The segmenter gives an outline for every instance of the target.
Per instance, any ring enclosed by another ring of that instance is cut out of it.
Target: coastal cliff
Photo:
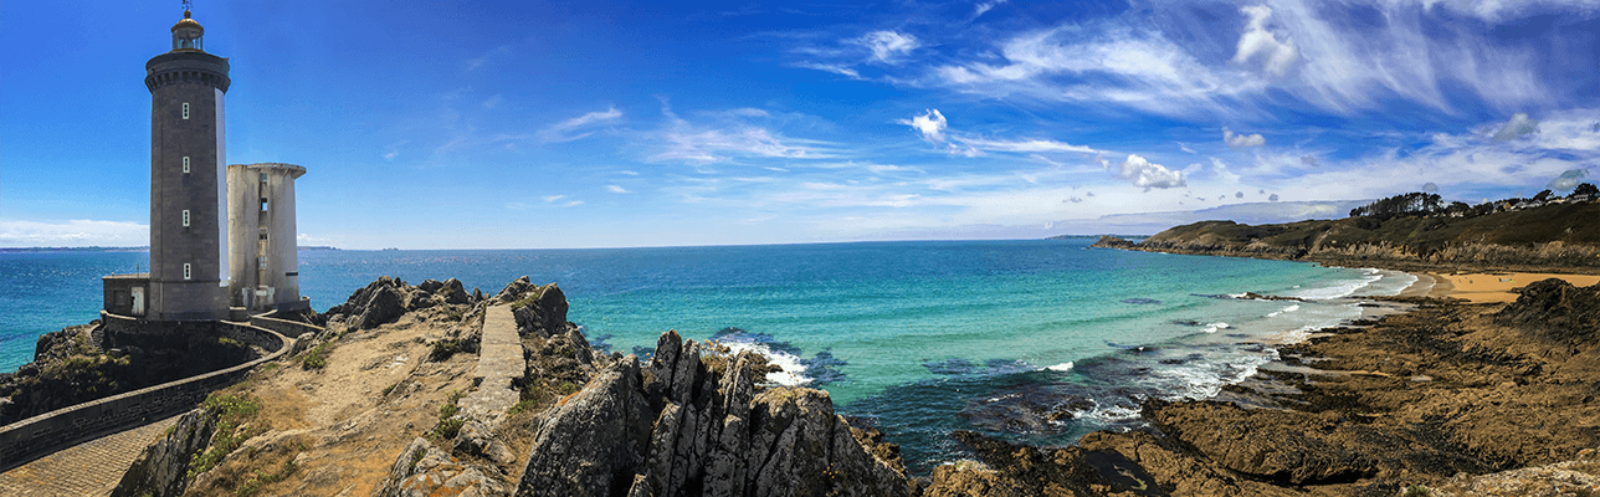
[[[1094,247],[1173,253],[1312,261],[1330,265],[1353,266],[1375,266],[1415,270],[1503,270],[1536,271],[1557,268],[1568,271],[1600,272],[1600,203],[1550,205],[1471,217],[1429,216],[1407,216],[1390,218],[1356,217],[1333,220],[1312,220],[1285,224],[1250,226],[1228,221],[1208,221],[1170,228],[1136,244],[1111,237],[1095,242]]]

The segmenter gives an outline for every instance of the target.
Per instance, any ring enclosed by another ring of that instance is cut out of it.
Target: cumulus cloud
[[[896,63],[896,58],[909,52],[920,46],[919,41],[912,35],[885,30],[868,33],[855,42],[866,47],[872,52],[872,60],[891,64]]]
[[[1260,147],[1265,145],[1265,138],[1260,134],[1243,135],[1233,133],[1229,128],[1223,128],[1224,134],[1224,140],[1227,145],[1232,148],[1237,148]]]
[[[910,126],[919,132],[923,139],[932,143],[942,143],[944,139],[943,131],[948,128],[948,120],[936,109],[928,109],[924,115],[916,116],[910,120],[900,120],[896,123]]]
[[[1245,30],[1238,41],[1236,53],[1232,62],[1239,64],[1245,64],[1255,59],[1260,59],[1264,70],[1274,75],[1283,75],[1298,57],[1298,52],[1292,41],[1287,39],[1280,41],[1276,35],[1266,29],[1266,23],[1272,14],[1272,9],[1264,5],[1242,6],[1240,12],[1248,18]]]
[[[1135,154],[1130,154],[1126,160],[1121,163],[1118,174],[1122,179],[1130,181],[1134,186],[1142,187],[1147,191],[1152,188],[1159,188],[1163,189],[1186,186],[1186,183],[1179,172],[1171,170],[1159,164],[1151,163],[1144,158]]]
[[[1582,179],[1587,176],[1587,171],[1582,169],[1569,169],[1548,184],[1547,188],[1554,191],[1564,193],[1573,190],[1578,184],[1582,183]]]
[[[622,112],[613,106],[604,111],[591,112],[577,117],[566,120],[546,128],[540,132],[540,138],[546,142],[562,142],[578,140],[591,135],[601,126],[606,123],[612,122],[622,117]]]
[[[1513,117],[1494,134],[1493,138],[1498,141],[1507,141],[1516,139],[1539,131],[1539,121],[1530,119],[1528,115],[1524,113],[1515,113]]]

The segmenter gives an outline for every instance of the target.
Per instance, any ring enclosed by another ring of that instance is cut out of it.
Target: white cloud
[[[573,200],[575,201],[570,201],[562,205],[562,207],[572,207],[584,204],[584,202],[580,200]]]
[[[1245,31],[1238,40],[1236,53],[1232,60],[1235,64],[1245,64],[1254,59],[1260,59],[1264,70],[1274,75],[1283,75],[1298,57],[1298,53],[1292,41],[1287,39],[1280,41],[1276,35],[1266,29],[1266,23],[1273,11],[1265,5],[1242,6],[1240,12],[1249,18]]]
[[[906,54],[920,46],[919,41],[912,35],[885,30],[871,32],[858,39],[856,43],[866,46],[872,53],[871,60],[892,64],[897,63],[896,58]]]
[[[679,160],[692,163],[706,164],[724,161],[735,155],[775,158],[822,158],[827,156],[816,152],[805,146],[788,143],[765,128],[747,125],[726,129],[698,129],[682,123],[675,129],[664,133],[663,137],[667,143],[666,150],[653,156],[654,160]]]
[[[923,139],[931,143],[942,143],[944,140],[943,131],[948,128],[948,120],[936,109],[929,109],[922,115],[916,116],[909,120],[898,120],[897,123],[910,126],[919,132]]]
[[[792,65],[795,67],[818,70],[841,75],[854,79],[863,79],[857,70],[840,64],[832,64],[812,62],[799,62]]]
[[[974,148],[982,150],[1000,152],[1037,153],[1062,152],[1097,153],[1095,149],[1086,146],[1076,145],[1058,141],[1038,139],[1004,140],[969,138],[955,138],[955,140]]]
[[[1212,171],[1213,175],[1224,183],[1229,184],[1235,184],[1239,183],[1241,178],[1238,174],[1232,173],[1224,162],[1219,159],[1212,157],[1210,159],[1212,163]]]
[[[549,202],[554,202],[563,198],[565,198],[565,195],[552,195],[550,196],[543,197],[543,200],[548,203]]]
[[[1007,0],[993,0],[989,1],[980,2],[975,6],[973,15],[971,17],[976,18],[981,16],[995,7],[1007,2]]]
[[[89,220],[70,220],[62,222],[46,222],[11,220],[0,220],[0,246],[11,247],[28,247],[145,246],[149,244],[149,225],[132,222]]]
[[[1123,179],[1129,181],[1135,186],[1144,188],[1147,192],[1150,188],[1159,188],[1163,189],[1187,186],[1180,173],[1170,170],[1159,164],[1151,163],[1139,155],[1130,154],[1126,160],[1121,163],[1118,175]]]
[[[1224,140],[1227,145],[1232,148],[1237,148],[1260,147],[1265,145],[1265,138],[1260,134],[1240,135],[1234,133],[1226,127],[1223,128],[1224,134]]]
[[[1524,113],[1516,113],[1510,120],[1493,135],[1494,139],[1500,141],[1507,141],[1516,139],[1531,134],[1539,132],[1539,121],[1530,119],[1528,115]]]
[[[541,139],[546,142],[561,142],[577,140],[593,134],[598,126],[621,118],[624,114],[613,106],[604,111],[592,112],[560,122],[545,129],[540,132]]]
[[[621,186],[612,184],[607,186],[608,191],[621,194],[632,193],[626,189]]]

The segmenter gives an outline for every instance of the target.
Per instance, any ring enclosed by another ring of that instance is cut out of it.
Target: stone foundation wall
[[[0,428],[0,472],[6,471],[37,458],[84,441],[171,416],[193,408],[211,392],[240,381],[257,365],[277,359],[290,351],[290,339],[270,329],[221,323],[223,336],[261,347],[271,353],[252,361],[228,368],[49,412]],[[133,324],[146,328],[157,326],[161,323],[142,322],[127,317],[102,313],[104,323]]]

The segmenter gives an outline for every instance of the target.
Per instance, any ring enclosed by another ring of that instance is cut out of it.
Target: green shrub
[[[1408,486],[1402,493],[1402,497],[1427,497],[1432,495],[1432,490],[1426,486],[1413,484],[1415,485]]]
[[[326,341],[309,350],[301,360],[302,368],[308,370],[319,370],[326,367],[326,357],[332,341]]]
[[[441,361],[449,358],[455,354],[462,351],[461,345],[457,340],[451,339],[447,339],[434,342],[430,356],[430,360],[437,361]]]
[[[508,412],[508,416],[513,416],[529,410],[535,407],[536,403],[533,399],[523,400],[514,405]]]
[[[239,427],[255,416],[263,406],[260,400],[241,394],[227,394],[216,392],[207,397],[202,406],[218,419],[210,448],[197,454],[190,461],[187,477],[191,480],[200,474],[211,469],[227,455],[237,449],[247,440],[263,430],[258,426],[243,430]]]
[[[218,337],[218,343],[225,346],[237,346],[241,344],[238,341],[228,337]]]

